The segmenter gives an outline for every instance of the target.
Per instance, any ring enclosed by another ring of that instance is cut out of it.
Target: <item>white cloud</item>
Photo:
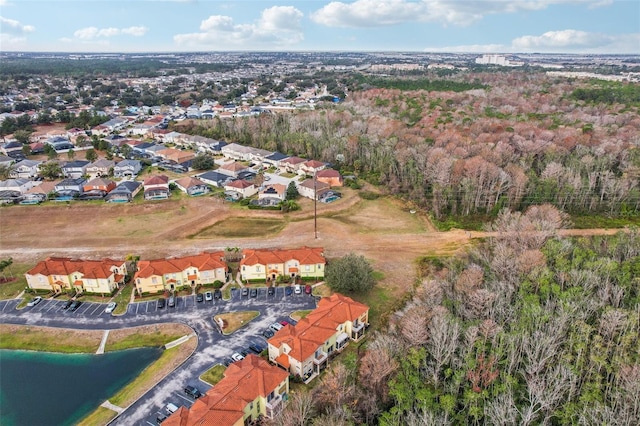
[[[474,1],[446,0],[423,0],[419,1],[405,0],[357,0],[351,3],[333,1],[311,14],[311,19],[319,24],[332,27],[374,27],[392,25],[407,22],[432,22],[465,26],[478,21],[488,14],[507,13],[512,13],[523,10],[528,11],[544,9],[553,4],[566,3],[584,4],[590,7],[598,7],[610,4],[612,0],[496,0]]]
[[[125,34],[123,35],[142,36],[149,30],[145,27],[141,26],[133,26],[131,27],[121,29],[112,27],[99,29],[96,27],[88,27],[77,30],[74,33],[74,37],[81,40],[90,40],[102,37],[111,37]]]
[[[238,48],[242,49],[279,48],[296,44],[304,39],[301,24],[303,13],[293,6],[275,6],[262,11],[260,18],[256,22],[247,24],[235,24],[232,17],[220,15],[213,15],[202,21],[199,28],[200,32],[174,35],[174,42],[180,46],[193,47],[202,47],[210,49],[221,49]]]
[[[0,15],[0,33],[15,36],[21,36],[31,32],[35,31],[35,27],[31,25],[25,25],[16,20],[5,18]]]
[[[630,34],[614,35],[599,33],[593,33],[571,29],[556,31],[550,31],[538,36],[532,35],[527,35],[517,38],[512,41],[512,47],[514,51],[529,52],[543,52],[610,53],[640,53],[640,33]]]

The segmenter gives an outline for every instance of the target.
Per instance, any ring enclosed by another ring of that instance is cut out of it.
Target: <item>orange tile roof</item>
[[[34,267],[26,272],[26,274],[33,275],[40,274],[45,276],[58,275],[63,275],[68,276],[74,273],[80,273],[83,278],[100,279],[105,279],[114,275],[110,268],[115,267],[119,268],[125,264],[125,260],[114,260],[110,259],[96,260],[86,260],[66,258],[61,258],[50,257],[40,262]]]
[[[204,182],[197,178],[193,177],[185,177],[175,181],[176,184],[181,187],[186,188],[197,186],[206,185]]]
[[[326,264],[326,260],[323,253],[323,248],[302,247],[295,249],[247,249],[243,251],[243,258],[239,265],[248,265],[250,266],[258,264],[262,265],[273,264],[281,264],[291,260],[297,260],[301,265],[320,264]]]
[[[227,163],[220,166],[220,169],[228,170],[234,172],[238,172],[247,169],[248,167],[243,165],[243,164],[236,162],[229,162],[231,163]]]
[[[233,181],[225,185],[225,187],[229,187],[239,189],[243,189],[248,188],[252,186],[254,186],[253,183],[248,182],[245,180],[240,179],[240,180]]]
[[[244,408],[259,396],[265,397],[274,390],[288,377],[289,373],[277,367],[271,365],[263,359],[250,353],[244,360],[231,364],[225,371],[224,378],[193,404],[189,410],[179,410],[168,418],[162,425],[176,426],[209,425],[224,426],[231,425],[244,417]]]
[[[168,177],[164,175],[155,175],[144,180],[143,184],[146,186],[153,185],[167,185],[169,181]]]
[[[324,169],[317,172],[316,176],[319,178],[323,177],[324,178],[338,178],[340,177],[340,173],[336,170],[332,169]]]
[[[285,343],[290,349],[288,356],[302,362],[308,358],[336,332],[339,325],[356,319],[369,310],[369,307],[350,298],[336,293],[329,297],[321,298],[317,308],[294,326],[288,325],[277,332],[273,337],[268,340],[269,344],[279,348]]]
[[[153,276],[161,276],[170,273],[177,273],[193,267],[197,268],[199,272],[208,271],[220,268],[227,268],[227,264],[223,259],[225,254],[220,251],[218,252],[212,252],[208,253],[204,252],[197,255],[177,258],[149,260],[142,260],[138,262],[138,269],[135,274],[135,278],[147,278]]]
[[[304,163],[304,166],[310,168],[318,168],[323,166],[326,164],[316,160],[309,160]]]
[[[282,366],[287,369],[290,367],[290,363],[288,355],[283,353],[275,359],[276,362]]]

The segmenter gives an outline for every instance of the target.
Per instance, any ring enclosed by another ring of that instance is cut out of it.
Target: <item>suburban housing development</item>
[[[269,250],[269,249],[243,250],[243,257],[240,263],[241,276],[243,280],[252,281],[256,280],[263,281],[272,281],[281,276],[289,277],[316,278],[323,278],[326,261],[322,248],[314,248],[304,247],[290,250],[280,249]]]

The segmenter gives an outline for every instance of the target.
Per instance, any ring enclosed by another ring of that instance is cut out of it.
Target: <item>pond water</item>
[[[23,425],[38,426],[59,425],[71,425],[78,422],[138,375],[147,366],[160,357],[161,349],[155,348],[141,348],[98,355],[86,354],[63,354],[43,352],[0,350],[0,426]]]

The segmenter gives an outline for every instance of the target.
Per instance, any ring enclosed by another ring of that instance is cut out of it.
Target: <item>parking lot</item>
[[[69,309],[64,309],[68,299],[44,299],[35,306],[28,306],[20,310],[21,313],[37,313],[46,315],[49,314],[63,314],[71,316],[94,317],[107,317],[111,314],[105,313],[106,303],[86,302],[82,302],[80,306],[74,312]],[[20,301],[15,299],[0,301],[0,311],[4,313],[8,313],[16,308]]]

